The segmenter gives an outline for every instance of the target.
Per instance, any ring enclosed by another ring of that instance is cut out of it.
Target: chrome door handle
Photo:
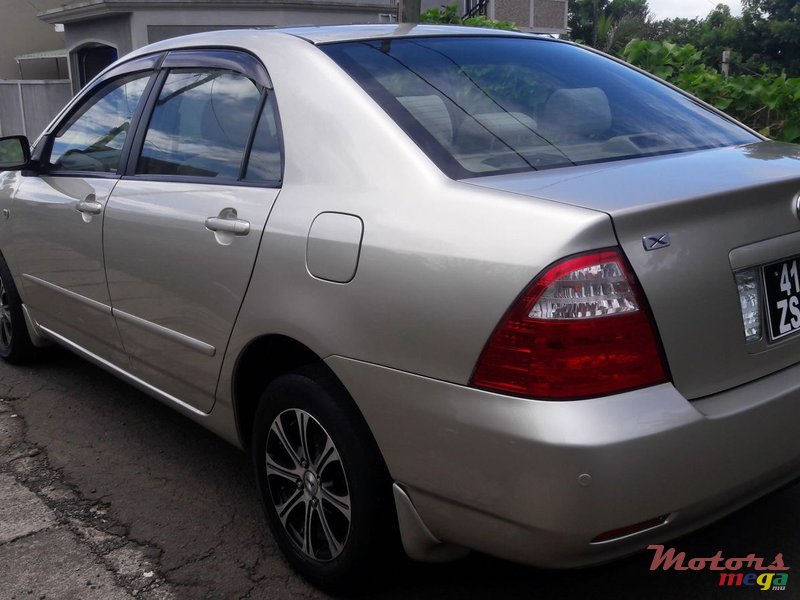
[[[248,221],[239,219],[232,219],[217,217],[208,217],[205,222],[205,227],[212,231],[229,233],[240,236],[243,236],[248,234],[250,230],[250,224]]]
[[[76,206],[77,210],[85,214],[94,215],[100,214],[102,212],[103,206],[101,203],[91,200],[84,200],[78,202]]]

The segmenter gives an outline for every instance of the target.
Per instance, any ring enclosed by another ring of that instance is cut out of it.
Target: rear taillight
[[[652,323],[644,295],[630,267],[617,249],[607,249],[565,259],[549,267],[529,285],[499,323],[479,358],[470,383],[474,387],[502,393],[545,399],[577,399],[612,394],[661,383],[667,380],[667,370],[662,357],[660,341]]]

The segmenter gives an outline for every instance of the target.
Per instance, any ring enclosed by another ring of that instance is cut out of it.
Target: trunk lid
[[[492,176],[467,180],[470,184],[552,200],[605,212],[611,216],[620,244],[631,263],[651,305],[676,389],[689,399],[702,397],[752,381],[800,361],[800,332],[770,343],[765,315],[765,294],[761,286],[762,338],[746,343],[734,270],[766,264],[800,254],[800,221],[796,215],[795,198],[800,190],[800,147],[772,142],[763,142],[751,145],[520,174]],[[670,246],[645,252],[643,237],[669,233]]]

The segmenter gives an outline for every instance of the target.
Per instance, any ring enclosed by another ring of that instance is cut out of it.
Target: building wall
[[[385,4],[385,8],[356,8],[346,5],[340,7],[329,5],[316,5],[312,4],[307,7],[289,8],[275,8],[266,3],[262,9],[238,10],[233,11],[204,10],[198,5],[193,6],[191,10],[174,10],[142,9],[131,14],[131,41],[134,49],[153,42],[189,33],[232,28],[287,26],[315,24],[313,25],[368,23],[380,23],[380,14],[394,14],[395,8],[389,0],[373,0],[374,5]]]
[[[502,21],[510,21],[514,23],[519,27],[528,27],[531,20],[531,0],[494,0],[493,5],[493,18]]]
[[[63,0],[2,0],[0,11],[0,79],[19,79],[20,75],[17,63],[14,59],[16,55],[60,49],[64,48],[64,35],[55,32],[53,25],[47,24],[38,19],[36,15],[42,11],[53,8],[63,3]],[[57,77],[56,60],[29,60],[23,64],[25,79],[44,79]],[[60,76],[65,77],[63,71]]]
[[[491,0],[489,7],[489,17],[498,20],[514,22],[518,28],[524,31],[531,31],[545,33],[565,33],[567,29],[567,0]]]
[[[487,18],[514,22],[518,28],[524,31],[530,31],[544,33],[562,34],[567,32],[567,0],[489,0],[487,11]],[[443,7],[451,3],[446,0],[421,0],[421,9],[424,13],[427,9]],[[466,13],[466,7],[476,4],[465,0],[458,0],[458,14],[462,16]]]
[[[533,0],[533,27],[537,26],[551,28],[562,28],[566,30],[567,26],[567,2],[564,0]]]
[[[75,22],[71,22],[65,25],[65,41],[67,50],[72,52],[87,43],[101,43],[116,48],[120,57],[133,50],[131,31],[131,15],[127,13],[121,13],[89,20]]]

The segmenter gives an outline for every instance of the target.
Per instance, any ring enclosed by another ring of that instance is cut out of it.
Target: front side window
[[[55,133],[49,157],[49,171],[92,172],[112,173],[117,171],[124,143],[127,138],[133,115],[140,101],[149,79],[149,74],[140,74],[127,77],[105,86],[96,94]]]
[[[355,79],[447,174],[455,178],[549,168],[750,143],[760,140],[750,132],[664,85],[629,68],[580,47],[551,40],[517,37],[462,36],[333,43],[321,48]]]
[[[254,82],[241,74],[221,69],[175,69],[169,73],[156,103],[146,135],[136,170],[137,174],[165,175],[235,179],[240,177],[243,159],[263,90]]]

